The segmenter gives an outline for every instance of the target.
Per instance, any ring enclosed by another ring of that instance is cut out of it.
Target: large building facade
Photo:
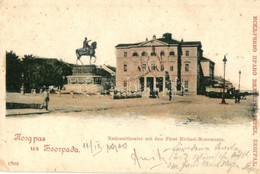
[[[203,76],[203,69],[201,65],[201,61],[203,58],[203,52],[201,42],[197,41],[188,42],[186,41],[178,41],[172,38],[172,33],[164,33],[161,39],[154,36],[151,40],[147,40],[143,42],[127,44],[117,44],[116,49],[117,68],[116,75],[116,89],[124,92],[141,91],[152,91],[157,90],[165,92],[168,89],[169,83],[175,91],[183,89],[188,93],[195,94],[202,88]],[[214,74],[214,64],[213,67],[212,77]],[[212,72],[212,69],[208,70]]]

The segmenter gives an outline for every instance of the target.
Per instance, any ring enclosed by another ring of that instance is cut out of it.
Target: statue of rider
[[[83,43],[83,47],[84,51],[87,51],[90,47],[88,43],[89,42],[92,40],[87,40],[87,37],[85,37],[85,39]]]

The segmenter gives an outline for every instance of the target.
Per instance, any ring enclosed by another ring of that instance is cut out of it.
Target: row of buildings
[[[209,59],[203,56],[203,51],[201,41],[180,41],[173,39],[171,33],[165,33],[160,39],[155,36],[150,40],[146,39],[145,41],[137,43],[118,44],[116,47],[116,89],[122,91],[145,91],[149,90],[152,91],[157,90],[165,92],[170,82],[173,87],[173,90],[179,90],[183,89],[190,94],[196,94],[204,90],[206,86],[212,85],[214,81],[214,69],[215,63]]]
[[[105,90],[109,87],[115,87],[116,90],[126,93],[139,91],[140,92],[158,91],[164,93],[170,89],[176,92],[183,90],[190,94],[197,94],[204,91],[207,86],[213,86],[214,82],[214,69],[215,63],[209,59],[203,56],[203,51],[201,41],[180,41],[173,39],[171,33],[165,33],[160,39],[155,36],[150,40],[146,39],[144,42],[121,44],[116,45],[116,68],[106,66],[88,65],[74,65],[72,71],[72,75],[67,76],[68,82],[65,86],[66,90],[72,91],[96,93],[101,90],[98,88],[102,86]]]
[[[103,90],[108,90],[114,87],[117,91],[126,92],[143,92],[154,91],[165,92],[169,88],[176,91],[185,90],[187,93],[194,94],[205,91],[206,86],[214,85],[214,69],[215,63],[203,56],[203,51],[201,41],[180,41],[173,39],[171,33],[165,33],[160,39],[155,36],[150,40],[146,39],[145,41],[136,43],[119,44],[115,46],[116,50],[116,68],[111,66],[104,65],[100,66],[96,65],[76,65],[65,63],[56,59],[47,59],[27,56],[24,60],[28,66],[25,70],[25,77],[22,79],[27,89],[32,88],[36,89],[44,85],[50,86],[50,84],[61,87],[62,85],[68,91],[72,91],[82,93],[97,93]],[[31,74],[32,65],[38,69],[44,70],[48,67],[48,76],[39,78],[41,71],[37,73]],[[30,86],[28,81],[30,81]]]

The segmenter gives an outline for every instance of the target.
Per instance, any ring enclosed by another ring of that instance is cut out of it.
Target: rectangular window
[[[127,57],[127,52],[124,52],[124,57]]]
[[[156,70],[156,66],[155,63],[152,63],[151,65],[151,69],[154,70]]]
[[[175,67],[171,66],[170,67],[170,71],[173,71],[173,68]]]
[[[185,71],[189,71],[189,64],[185,64]]]
[[[185,88],[188,89],[189,87],[189,81],[185,81]]]
[[[144,64],[146,63],[142,64],[142,70],[146,70],[146,64]]]
[[[127,64],[124,64],[124,72],[127,72]]]
[[[189,56],[189,52],[188,49],[185,53],[186,56]]]
[[[128,81],[124,80],[124,87],[127,87],[127,82]]]
[[[161,71],[164,71],[164,65],[161,65]]]

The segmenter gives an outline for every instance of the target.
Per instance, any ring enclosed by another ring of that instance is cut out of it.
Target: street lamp
[[[22,85],[20,90],[22,95],[24,95],[25,94],[24,89],[25,91],[24,84],[24,73],[21,74],[22,78]]]
[[[241,74],[241,70],[239,70],[239,84],[238,89],[240,92],[240,84]]]
[[[225,55],[223,60],[224,66],[224,77],[223,88],[222,99],[221,104],[227,104],[225,100],[225,71],[226,61],[227,63],[226,55]]]

